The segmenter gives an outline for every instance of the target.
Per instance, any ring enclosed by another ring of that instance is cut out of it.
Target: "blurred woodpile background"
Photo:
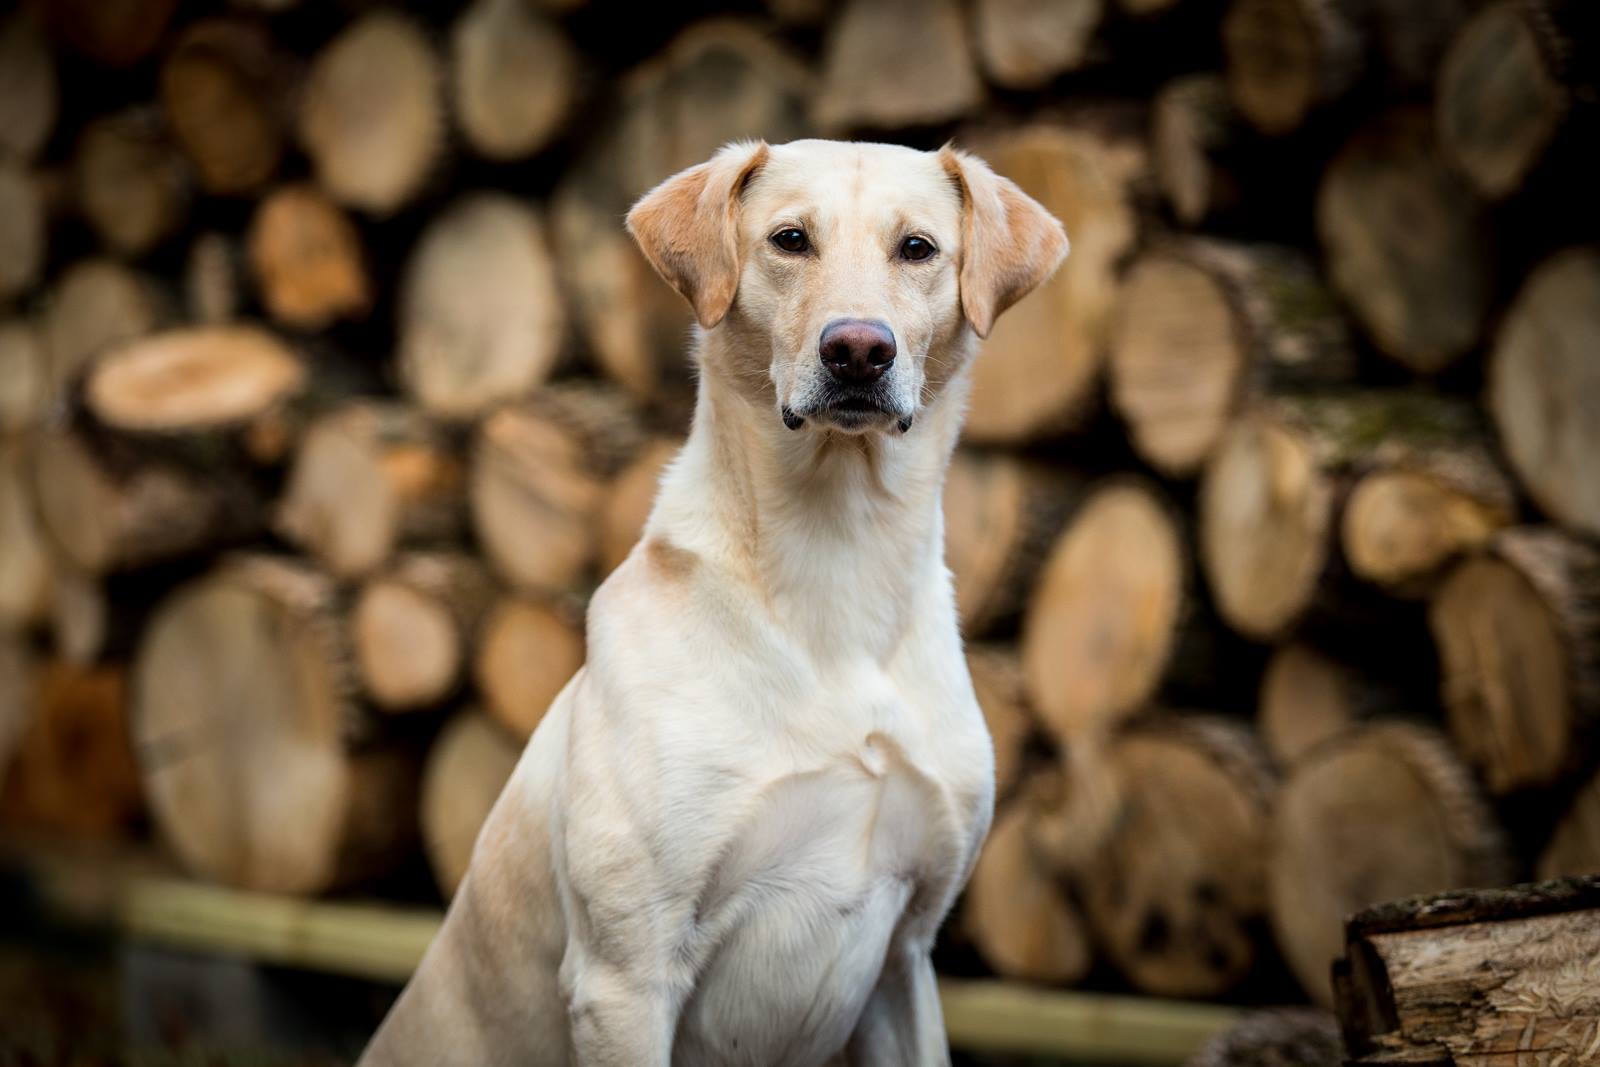
[[[373,886],[423,849],[446,895],[463,872],[475,830],[548,702],[583,661],[583,601],[632,545],[693,403],[685,310],[633,249],[620,218],[638,194],[732,138],[860,135],[934,148],[951,136],[990,160],[1065,221],[1074,249],[1062,272],[1000,322],[977,365],[969,430],[947,486],[948,546],[978,691],[994,735],[1001,796],[993,833],[945,948],[1008,977],[1191,997],[1293,999],[1288,973],[1322,1003],[1346,913],[1400,895],[1600,869],[1600,156],[1597,7],[1587,0],[777,0],[736,5],[504,0],[394,7],[357,0],[53,0],[6,9],[0,31],[0,812],[13,833],[157,838],[196,876],[295,895]]]

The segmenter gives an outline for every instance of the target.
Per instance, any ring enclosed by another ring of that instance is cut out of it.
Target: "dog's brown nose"
[[[843,384],[864,385],[878,380],[892,363],[896,354],[896,344],[893,333],[883,322],[856,319],[840,319],[829,323],[822,332],[819,347],[822,361],[834,378]]]

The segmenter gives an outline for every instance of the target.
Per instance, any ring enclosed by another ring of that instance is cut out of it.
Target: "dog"
[[[584,1067],[918,1065],[949,1062],[930,951],[937,929],[970,874],[992,818],[993,749],[966,670],[950,576],[943,562],[942,483],[964,417],[970,359],[999,314],[1047,277],[1068,252],[1058,220],[977,158],[960,151],[810,140],[778,145],[737,143],[659,185],[631,208],[626,224],[651,265],[690,303],[697,322],[698,400],[688,441],[666,472],[639,545],[593,596],[587,617],[588,661],[549,708],[479,835],[469,870],[431,947],[361,1059],[363,1065],[505,1064]]]

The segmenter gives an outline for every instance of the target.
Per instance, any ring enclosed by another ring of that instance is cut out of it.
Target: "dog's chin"
[[[782,415],[785,425],[793,431],[808,427],[855,435],[889,432],[905,433],[911,428],[912,416],[892,409],[873,399],[857,397],[842,397],[803,412],[784,407]]]

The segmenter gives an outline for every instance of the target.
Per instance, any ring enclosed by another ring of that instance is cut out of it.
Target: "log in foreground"
[[[1348,924],[1344,954],[1335,973],[1339,1010],[1353,1067],[1396,1067],[1400,1065],[1581,1064],[1594,1062],[1600,1043],[1600,876],[1412,899],[1379,906],[1354,916]]]
[[[522,751],[519,743],[498,724],[475,710],[457,712],[430,748],[424,768],[420,804],[420,820],[423,846],[430,866],[445,898],[452,897],[467,871],[479,831],[510,776]]]

